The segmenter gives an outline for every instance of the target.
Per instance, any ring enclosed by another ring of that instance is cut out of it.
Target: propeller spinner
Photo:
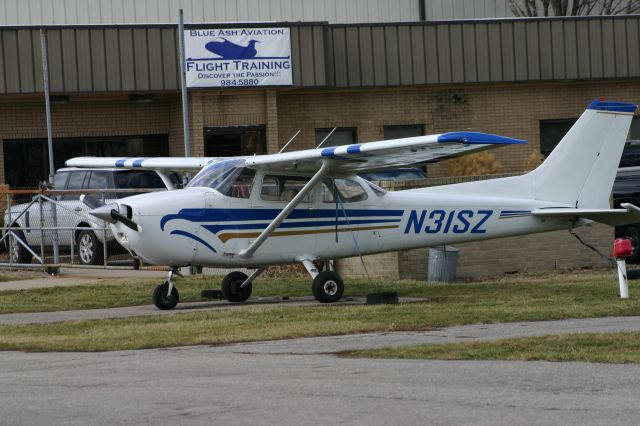
[[[141,227],[125,215],[120,212],[120,205],[117,203],[105,204],[100,200],[90,195],[84,194],[80,196],[81,201],[90,208],[89,214],[94,216],[109,223],[114,223],[119,222],[133,230],[138,232],[142,231]]]

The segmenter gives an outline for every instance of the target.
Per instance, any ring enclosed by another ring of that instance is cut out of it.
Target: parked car
[[[630,203],[640,207],[640,140],[631,140],[626,143],[621,159],[617,175],[614,183],[613,192],[613,203],[615,208],[620,208],[621,203]],[[632,241],[633,251],[631,257],[627,258],[627,262],[632,263],[640,263],[640,224],[632,224],[623,226],[616,227],[615,232],[616,238],[627,238]]]
[[[422,169],[416,168],[394,168],[396,169],[391,169],[369,172],[359,174],[359,176],[369,181],[392,181],[396,182],[427,179],[426,173]]]
[[[84,169],[78,168],[61,168],[54,176],[54,190],[73,190],[74,192],[49,195],[56,199],[55,212],[58,228],[83,228],[71,231],[62,229],[57,231],[60,248],[69,248],[72,244],[81,264],[92,265],[102,264],[104,259],[104,246],[105,236],[109,254],[123,253],[124,249],[118,244],[110,230],[104,230],[105,223],[88,214],[90,208],[79,200],[80,190],[105,190],[91,193],[106,203],[135,194],[118,191],[124,189],[175,189],[179,184],[178,175],[168,175],[164,177],[154,171],[136,170],[126,170],[111,168]],[[48,250],[53,247],[54,232],[26,228],[54,227],[54,203],[45,200],[42,204],[42,219],[39,202],[18,204],[13,206],[5,212],[4,223],[14,228],[13,232],[30,246],[34,252],[39,253],[41,244]],[[13,263],[30,263],[33,255],[13,237],[8,248]]]

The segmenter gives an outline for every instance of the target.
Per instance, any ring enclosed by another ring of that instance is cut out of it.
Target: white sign
[[[235,28],[230,29],[197,29],[185,30],[186,87],[245,87],[287,85],[292,85],[290,34],[289,28]]]

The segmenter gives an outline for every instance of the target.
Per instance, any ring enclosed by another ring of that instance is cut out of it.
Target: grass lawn
[[[459,360],[499,360],[522,361],[577,361],[599,363],[640,363],[640,332],[614,333],[572,334],[502,340],[490,342],[481,342],[393,347],[370,350],[355,351],[341,354],[346,357],[357,358],[391,358],[414,359]]]
[[[144,317],[109,320],[11,326],[0,326],[0,349],[83,351],[97,351],[177,346],[199,344],[222,344],[232,342],[380,331],[411,330],[462,324],[592,317],[619,315],[640,315],[640,298],[632,296],[640,290],[638,282],[630,282],[631,299],[622,301],[617,295],[617,284],[608,273],[570,273],[562,275],[511,278],[492,282],[440,285],[403,281],[391,282],[371,288],[365,281],[348,281],[346,295],[364,295],[371,291],[396,290],[402,296],[426,297],[428,302],[395,305],[351,306],[320,305],[311,307],[255,306],[247,309],[191,312],[157,317]],[[92,287],[96,305],[148,303],[153,285],[125,283]],[[305,279],[268,280],[256,282],[253,295],[310,295],[309,282]],[[184,299],[196,298],[203,284],[189,279],[177,283]],[[53,293],[42,295],[43,301],[57,298],[62,304],[68,292],[89,290],[76,287],[50,289]],[[18,294],[0,294],[0,306],[5,306],[10,296],[15,302],[20,298]],[[31,308],[37,306],[37,302],[31,302]],[[37,291],[29,290],[25,296]],[[209,287],[215,286],[211,279]]]

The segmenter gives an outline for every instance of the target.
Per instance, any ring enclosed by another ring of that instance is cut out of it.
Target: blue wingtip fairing
[[[438,142],[453,142],[469,144],[527,144],[526,140],[517,139],[496,135],[477,132],[451,132],[442,134],[438,138]]]
[[[595,110],[613,112],[617,112],[634,113],[638,106],[635,104],[622,102],[606,101],[602,99],[596,99],[589,104],[588,109]]]

